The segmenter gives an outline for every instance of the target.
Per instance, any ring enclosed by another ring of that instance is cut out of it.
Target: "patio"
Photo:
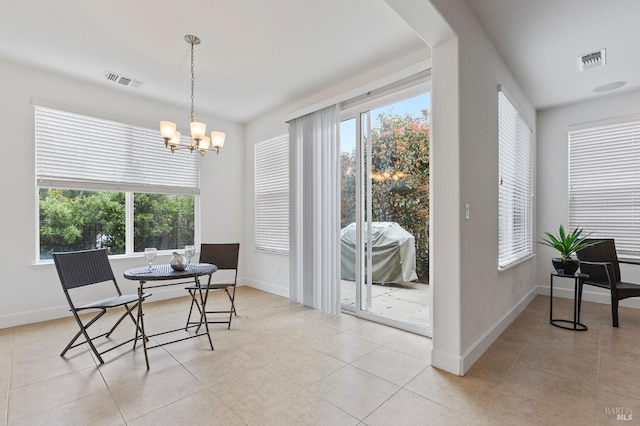
[[[429,285],[423,283],[409,282],[401,284],[384,284],[386,285],[374,284],[372,287],[372,306],[371,313],[392,319],[424,326],[429,325],[430,317]],[[356,290],[354,281],[341,280],[341,295],[343,307],[348,306],[355,310],[355,298]]]

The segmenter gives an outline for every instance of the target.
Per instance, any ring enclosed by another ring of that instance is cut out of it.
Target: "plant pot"
[[[552,263],[557,273],[561,275],[569,275],[573,276],[579,268],[580,264],[579,260],[573,259],[553,258]]]

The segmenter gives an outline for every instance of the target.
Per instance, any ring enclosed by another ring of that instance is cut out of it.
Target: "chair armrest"
[[[580,260],[580,264],[590,265],[603,267],[605,270],[609,285],[610,285],[612,290],[616,290],[616,280],[611,278],[616,276],[613,271],[613,266],[611,262],[604,262],[588,261]],[[590,280],[585,280],[588,281]]]

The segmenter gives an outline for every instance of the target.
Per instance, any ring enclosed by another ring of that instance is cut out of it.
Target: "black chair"
[[[581,250],[576,253],[580,263],[580,272],[590,275],[588,279],[584,281],[584,284],[598,287],[608,289],[611,295],[611,307],[612,311],[613,327],[618,327],[619,323],[618,318],[618,305],[619,301],[627,298],[640,296],[640,284],[629,283],[621,281],[621,274],[614,239],[589,239],[586,241],[601,241],[599,243]],[[578,306],[580,307],[582,296],[582,285],[580,285],[578,297]]]
[[[235,295],[238,271],[239,243],[215,244],[210,244],[202,243],[199,259],[200,263],[208,263],[216,265],[218,271],[225,270],[234,270],[234,276],[233,281],[229,280],[222,283],[211,283],[212,275],[209,275],[207,284],[200,287],[194,283],[193,285],[186,287],[192,299],[186,326],[185,329],[197,325],[196,333],[203,323],[204,311],[207,314],[229,314],[228,320],[209,320],[207,317],[207,323],[227,323],[229,330],[233,315],[237,315],[235,307]],[[230,301],[230,306],[229,310],[217,311],[212,311],[206,310],[207,301],[209,296],[209,290],[224,290]],[[199,321],[192,321],[191,318],[194,306],[196,306],[199,314]],[[198,293],[202,290],[206,292],[205,293],[201,307],[200,299]]]
[[[59,253],[54,253],[53,258],[61,284],[73,315],[80,329],[59,356],[64,356],[68,350],[87,343],[98,359],[100,363],[105,363],[101,355],[134,340],[138,335],[143,336],[142,330],[132,312],[138,305],[138,294],[127,294],[123,295],[116,281],[105,249]],[[109,298],[76,306],[71,295],[72,290],[92,285],[108,282],[112,281],[117,295]],[[114,331],[127,316],[131,318],[137,329],[135,338],[119,344],[110,346],[109,349],[99,352],[92,341],[101,337],[110,337]],[[109,331],[98,336],[90,337],[87,330],[111,308],[115,308],[123,306],[125,311]],[[97,314],[85,324],[79,316],[80,311],[99,309]],[[83,335],[85,340],[78,343],[75,342]],[[146,299],[151,294],[143,294],[142,299]]]

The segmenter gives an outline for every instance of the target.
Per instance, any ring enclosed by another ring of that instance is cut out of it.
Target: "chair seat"
[[[83,305],[75,308],[78,310],[111,308],[121,306],[126,304],[133,303],[138,301],[138,294],[124,294],[126,295],[121,295]],[[145,293],[142,297],[143,300],[151,295]]]
[[[619,282],[617,283],[616,284],[616,288],[619,290],[640,290],[640,285],[638,284],[629,283],[625,282]]]

